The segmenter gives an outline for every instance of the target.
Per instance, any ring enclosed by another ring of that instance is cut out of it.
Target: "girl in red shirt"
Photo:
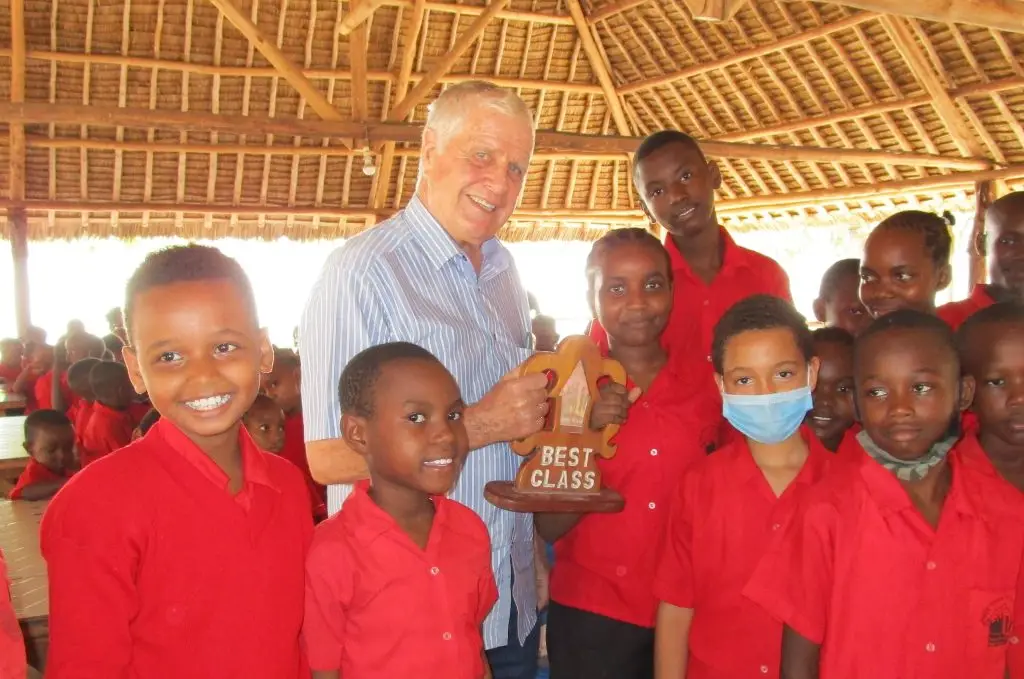
[[[672,310],[672,276],[669,258],[662,244],[644,229],[615,229],[595,243],[587,262],[588,297],[595,316],[608,333],[608,355],[622,363],[630,379],[627,385],[608,384],[592,413],[591,428],[598,429],[612,423],[623,425],[616,438],[617,452],[613,459],[600,461],[604,484],[625,496],[625,510],[615,514],[536,514],[535,519],[540,535],[555,546],[555,558],[551,576],[547,642],[552,676],[625,679],[653,677],[654,625],[657,603],[649,587],[655,571],[655,556],[675,483],[687,465],[703,457],[715,443],[720,418],[717,405],[691,387],[679,355],[670,357],[660,340]]]

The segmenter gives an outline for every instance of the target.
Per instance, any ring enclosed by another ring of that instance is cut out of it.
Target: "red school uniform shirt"
[[[969,297],[963,300],[949,303],[938,308],[936,314],[955,331],[971,316],[976,312],[995,304],[994,299],[990,296],[987,285],[975,285]]]
[[[774,537],[784,529],[811,486],[823,478],[834,459],[807,428],[801,428],[801,435],[808,444],[810,454],[796,477],[782,495],[777,497],[753,458],[745,440],[736,441],[690,468],[680,483],[669,520],[657,574],[652,587],[658,599],[678,607],[695,610],[689,636],[688,679],[732,679],[736,677],[779,676],[782,625],[741,594]]]
[[[660,372],[647,390],[630,408],[626,421],[615,437],[616,455],[610,459],[598,459],[603,485],[621,494],[626,501],[622,512],[588,514],[554,545],[555,556],[550,583],[551,598],[561,604],[643,627],[653,627],[658,603],[650,588],[657,564],[657,550],[653,547],[660,543],[676,486],[686,468],[705,457],[716,441],[721,412],[690,387],[692,383],[678,365],[670,362]]]
[[[1019,493],[964,460],[964,449],[977,444],[968,437],[948,455],[953,479],[936,529],[925,522],[896,477],[864,453],[855,464],[836,465],[827,479],[810,493],[787,530],[762,562],[744,593],[805,638],[821,646],[820,673],[821,679],[858,679],[862,677],[899,677],[903,679],[1003,679],[1008,647],[1018,642],[1011,629],[1015,595],[1024,544],[1024,518]]]
[[[298,679],[309,674],[300,651],[299,637],[303,612],[304,557],[313,533],[302,476],[288,462],[259,450],[242,427],[239,432],[244,478],[243,490],[232,497],[227,475],[171,422],[163,419],[142,439],[96,462],[70,480],[50,503],[40,527],[41,551],[47,562],[50,597],[48,679],[180,679],[184,677],[245,677],[249,679]]]
[[[101,458],[131,443],[132,433],[136,425],[130,412],[116,410],[96,401],[92,406],[88,421],[81,436],[81,448],[79,452],[83,468]]]
[[[28,486],[40,483],[52,483],[70,478],[70,474],[61,475],[54,472],[42,464],[31,458],[26,467],[20,475],[15,485],[9,493],[8,498],[11,500],[21,499],[24,489]]]
[[[297,466],[304,476],[309,492],[313,515],[318,518],[326,518],[326,487],[313,481],[306,454],[303,423],[301,412],[285,417],[284,446],[281,451],[280,455]]]
[[[15,679],[25,677],[27,664],[25,645],[10,595],[10,587],[5,560],[2,551],[0,551],[0,605],[0,677]]]
[[[54,373],[51,369],[38,378],[33,386],[34,404],[33,402],[34,409],[53,409],[52,389]],[[60,387],[66,407],[70,408],[78,399],[70,389],[67,380],[67,375],[65,370],[60,376],[61,383]]]
[[[422,679],[478,679],[484,675],[481,624],[498,596],[492,571],[490,542],[485,525],[475,513],[456,502],[440,496],[433,498],[435,514],[425,551],[415,544],[390,516],[369,498],[366,483],[359,483],[340,511],[317,527],[306,565],[306,596],[303,640],[311,670],[340,670],[341,676],[362,679],[393,679],[401,676]]]

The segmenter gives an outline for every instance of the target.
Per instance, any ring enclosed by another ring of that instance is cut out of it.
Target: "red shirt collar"
[[[810,485],[817,482],[825,473],[833,454],[825,448],[807,426],[802,425],[799,430],[801,438],[808,444],[809,452],[807,459],[792,483],[802,485]],[[750,451],[748,443],[744,437],[738,437],[735,444],[740,462],[740,471],[737,481],[743,483],[756,479],[760,481],[764,480],[763,473],[756,463]]]
[[[741,256],[740,249],[726,229],[719,227],[719,232],[723,248],[722,264],[718,274],[720,274],[743,266],[745,262]],[[672,268],[674,273],[680,272],[691,278],[695,277],[689,264],[678,248],[674,240],[668,234],[664,244],[668,252]]]
[[[364,544],[368,544],[387,533],[399,532],[408,539],[395,520],[374,502],[368,495],[369,481],[362,481],[355,484],[352,492],[344,503],[342,510],[357,539]],[[448,506],[449,500],[443,496],[431,496],[435,509],[435,513],[427,545],[426,552],[435,552],[438,548],[438,542],[441,538],[441,533],[448,528],[447,523],[449,511]]]
[[[153,434],[167,446],[191,464],[206,478],[217,487],[227,491],[229,482],[227,474],[184,433],[166,418],[162,418],[155,423],[146,438]],[[238,439],[242,456],[244,484],[242,490],[235,497],[244,508],[248,509],[251,504],[253,485],[262,485],[279,492],[278,488],[271,482],[264,453],[259,450],[243,426],[239,425]]]

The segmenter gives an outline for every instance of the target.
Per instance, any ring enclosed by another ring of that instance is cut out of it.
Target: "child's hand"
[[[625,386],[612,382],[602,387],[599,399],[592,409],[590,427],[594,430],[601,430],[610,424],[621,424],[625,421],[630,405],[638,399],[642,392],[638,387],[634,387],[631,391],[627,391]]]

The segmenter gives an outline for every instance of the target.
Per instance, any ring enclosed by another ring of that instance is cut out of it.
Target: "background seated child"
[[[854,381],[853,366],[854,336],[837,326],[815,330],[812,334],[814,353],[819,360],[818,378],[813,394],[814,407],[808,414],[806,423],[825,447],[832,452],[837,452],[847,432],[855,423],[855,412],[853,402]]]
[[[101,339],[85,331],[70,331],[65,340],[54,348],[54,365],[50,372],[42,376],[37,384],[37,399],[40,404],[67,413],[74,405],[78,399],[70,389],[67,373],[69,366],[87,357],[100,358],[105,350]],[[49,394],[42,394],[45,387],[50,389]],[[70,328],[76,321],[69,323]]]
[[[743,436],[690,467],[678,483],[652,588],[659,601],[656,632],[656,676],[660,678],[721,679],[759,676],[778,677],[782,626],[740,594],[775,535],[787,524],[808,490],[824,476],[833,458],[809,430],[801,426],[810,408],[819,365],[805,320],[786,300],[759,294],[735,304],[716,325],[712,349],[713,366],[723,397],[723,415]]]
[[[9,390],[23,395],[26,400],[26,414],[29,414],[35,410],[40,409],[36,394],[36,386],[41,376],[50,371],[53,364],[53,348],[43,343],[34,343],[26,346],[24,367],[14,384]]]
[[[964,373],[972,377],[977,385],[971,409],[975,421],[971,423],[977,438],[969,442],[973,461],[998,474],[1020,491],[1024,491],[1024,378],[1024,304],[1000,302],[976,312],[963,323],[957,332],[957,342]]]
[[[763,561],[744,593],[786,624],[782,648],[782,672],[789,679],[844,677],[926,677],[930,679],[1004,679],[1016,589],[1024,541],[1024,520],[1019,493],[1000,480],[964,463],[956,444],[961,410],[972,401],[974,378],[962,376],[951,329],[935,315],[902,309],[877,320],[857,340],[855,351],[855,394],[863,430],[856,437],[863,451],[854,463],[838,465],[805,499],[796,518]]]
[[[532,320],[532,333],[534,337],[534,350],[540,352],[552,352],[556,350],[560,337],[556,329],[555,320],[551,317],[538,313]]]
[[[133,430],[132,437],[132,441],[134,441],[145,436],[148,432],[156,423],[160,418],[160,413],[155,409],[151,408],[140,420],[138,426]]]
[[[23,369],[23,346],[20,340],[11,338],[0,340],[0,380],[10,389],[21,373]]]
[[[993,202],[985,213],[985,228],[980,242],[976,243],[978,250],[987,254],[989,273],[989,283],[975,285],[968,298],[947,304],[939,308],[938,315],[955,329],[974,313],[998,302],[1024,302],[1024,265],[1021,261],[1020,251],[1024,244],[1024,191],[1017,191],[1003,196]]]
[[[851,258],[837,261],[826,270],[822,278],[818,296],[813,305],[816,319],[830,327],[840,328],[854,335],[858,334],[870,323],[871,318],[860,299],[860,259]]]
[[[313,515],[318,521],[326,517],[326,487],[313,481],[306,453],[301,398],[301,368],[298,355],[287,349],[275,349],[274,369],[262,379],[262,385],[266,395],[275,401],[285,415],[284,443],[281,456],[293,463],[303,472],[309,491]]]
[[[75,429],[76,439],[80,445],[82,436],[90,418],[95,401],[90,378],[92,369],[100,363],[99,359],[90,357],[81,360],[70,366],[67,372],[68,378],[68,385],[75,397],[74,402],[66,413]]]
[[[950,260],[952,239],[948,223],[937,214],[913,210],[908,210],[891,215],[876,226],[865,242],[861,265],[860,298],[873,318],[878,318],[899,309],[914,309],[927,313],[935,313],[935,295],[950,284],[952,275]]]
[[[471,510],[444,496],[456,482],[468,451],[468,436],[462,418],[464,407],[456,381],[440,362],[424,349],[406,342],[374,346],[354,356],[340,377],[341,429],[346,443],[365,458],[370,475],[369,485],[359,483],[337,514],[319,525],[307,560],[306,607],[303,636],[314,679],[339,678],[380,679],[411,678],[424,679],[479,678],[489,676],[480,627],[498,595],[491,569],[491,549],[486,526]]]
[[[27,417],[24,424],[24,446],[30,457],[28,464],[7,497],[12,500],[40,500],[50,498],[64,485],[78,467],[75,451],[75,437],[71,422],[64,414],[53,410],[37,410]]]
[[[285,418],[282,410],[275,402],[265,395],[258,395],[253,404],[243,417],[243,424],[255,443],[263,450],[280,455],[284,445],[285,434],[284,425]]]
[[[89,418],[81,438],[83,468],[95,461],[131,443],[135,423],[129,409],[134,393],[127,369],[124,364],[113,362],[99,362],[90,371],[90,383],[95,399]]]
[[[258,449],[240,424],[257,393],[260,371],[270,371],[273,353],[265,331],[260,328],[251,285],[238,263],[213,248],[189,244],[150,253],[128,281],[124,310],[129,342],[124,354],[135,390],[147,393],[162,417],[146,436],[83,470],[51,501],[40,527],[41,551],[47,562],[50,595],[48,679],[145,677],[151,679],[242,677],[249,679],[301,679],[309,676],[299,644],[303,608],[304,558],[313,532],[302,477],[288,462]]]

